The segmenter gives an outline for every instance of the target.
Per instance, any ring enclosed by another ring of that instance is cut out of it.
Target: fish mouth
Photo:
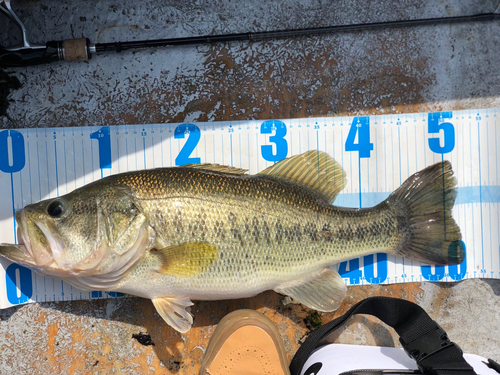
[[[24,245],[26,249],[30,256],[34,259],[33,253],[31,249],[31,245],[27,229],[26,221],[27,223],[26,215],[23,209],[15,213],[15,216],[17,224],[17,240],[19,245]]]
[[[46,227],[27,216],[24,209],[17,212],[15,215],[18,226],[18,244],[16,247],[25,249],[25,258],[28,257],[32,259],[36,266],[42,267],[54,262],[53,251],[53,241],[51,241],[47,234],[49,232]]]
[[[27,251],[25,246],[21,244],[6,244],[2,243],[0,246],[0,255],[13,262],[16,263],[29,266],[37,266],[34,260]]]
[[[26,218],[25,214],[23,210],[16,212],[16,220],[18,224],[17,230],[17,234],[18,244],[10,244],[0,243],[0,255],[15,263],[31,266],[36,266],[36,264],[31,247],[26,225],[25,226]]]
[[[18,244],[10,244],[0,243],[0,256],[4,257],[12,262],[25,266],[43,275],[47,276],[64,277],[71,276],[71,272],[65,269],[60,268],[58,264],[58,258],[63,252],[64,244],[58,235],[54,233],[49,223],[46,223],[41,220],[37,220],[30,212],[24,209],[19,211],[15,215],[17,226],[17,236]]]

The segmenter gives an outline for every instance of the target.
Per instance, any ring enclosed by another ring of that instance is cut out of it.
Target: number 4
[[[374,147],[370,141],[369,116],[365,116],[363,117],[356,117],[354,118],[349,131],[345,146],[345,151],[359,151],[359,158],[369,158],[370,154]],[[358,142],[355,144],[356,134],[358,137]]]

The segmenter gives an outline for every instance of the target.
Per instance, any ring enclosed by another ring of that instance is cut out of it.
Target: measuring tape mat
[[[451,161],[458,184],[458,194],[452,214],[461,229],[467,258],[461,265],[445,266],[431,266],[387,254],[375,254],[341,263],[335,266],[348,285],[394,283],[418,281],[454,281],[469,278],[500,278],[500,244],[499,217],[500,189],[498,151],[500,131],[497,131],[498,108],[462,111],[390,115],[231,122],[163,124],[6,130],[0,131],[0,189],[3,193],[0,203],[0,242],[17,243],[14,213],[28,204],[65,194],[90,182],[112,174],[135,170],[185,165],[192,163],[214,163],[248,169],[250,174],[255,174],[282,159],[314,149],[325,151],[341,164],[347,174],[348,184],[333,204],[346,207],[371,207],[382,201],[413,173],[444,159]],[[53,301],[116,297],[118,292],[82,292],[62,281],[38,275],[30,270],[0,258],[0,308],[33,301]]]

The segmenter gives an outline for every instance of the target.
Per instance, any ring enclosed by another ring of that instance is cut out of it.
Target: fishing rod
[[[12,9],[9,0],[3,0],[0,4],[0,10],[21,29],[23,41],[20,46],[7,48],[0,46],[0,68],[34,66],[63,60],[68,61],[87,61],[92,58],[92,54],[98,55],[110,52],[118,52],[148,48],[154,48],[168,46],[176,46],[237,41],[258,41],[266,39],[311,35],[327,34],[368,30],[374,29],[411,27],[428,25],[491,21],[500,18],[500,13],[487,13],[465,16],[396,21],[332,26],[327,27],[311,28],[230,34],[147,40],[92,44],[88,38],[69,39],[60,41],[50,41],[43,45],[29,44],[25,26]]]

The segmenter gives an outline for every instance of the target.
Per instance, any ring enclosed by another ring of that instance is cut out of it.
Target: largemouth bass
[[[0,244],[0,254],[41,274],[61,278],[80,289],[122,292],[150,299],[163,319],[181,333],[188,331],[194,320],[187,310],[194,300],[214,300],[250,297],[266,290],[272,290],[292,297],[306,306],[321,311],[332,311],[338,308],[346,293],[345,281],[330,266],[349,259],[377,252],[396,254],[431,264],[459,264],[465,257],[463,246],[457,246],[462,234],[451,214],[456,195],[456,183],[449,161],[438,163],[414,174],[383,202],[372,208],[358,209],[336,207],[330,204],[346,184],[345,174],[340,165],[324,152],[310,151],[277,163],[256,175],[247,175],[243,169],[206,164],[138,171],[114,175],[89,184],[61,197],[29,205],[16,213],[21,245]]]

